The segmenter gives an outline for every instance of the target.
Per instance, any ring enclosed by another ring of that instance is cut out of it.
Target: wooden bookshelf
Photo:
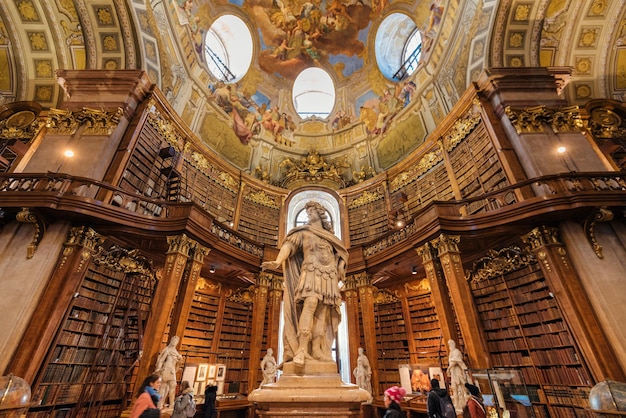
[[[277,197],[271,197],[261,190],[253,190],[247,193],[242,200],[241,207],[241,212],[237,230],[242,234],[258,243],[266,244],[274,247],[278,247],[278,234],[280,218],[280,199]]]
[[[448,175],[444,163],[440,162],[415,180],[400,189],[403,194],[407,196],[406,209],[411,216],[432,201],[441,201],[452,200],[454,197]]]
[[[442,340],[442,335],[440,325],[430,293],[407,297],[410,315],[410,325],[418,358],[420,364],[435,364],[440,365],[442,355],[445,354],[445,347]]]
[[[147,316],[155,281],[140,274],[126,274],[92,262],[89,267],[75,296],[67,311],[66,316],[34,385],[32,401],[37,405],[30,410],[36,416],[50,416],[68,407],[86,416],[115,417],[128,405],[127,390],[132,383],[133,376],[132,371],[140,351],[140,339]]]
[[[399,384],[399,364],[409,364],[409,353],[405,321],[403,317],[402,306],[401,301],[382,304],[377,304],[374,306],[376,325],[376,331],[377,351],[379,371],[379,390],[381,394],[387,387]]]
[[[226,299],[221,320],[222,324],[218,347],[218,355],[223,359],[227,366],[226,377],[226,383],[240,382],[240,392],[247,393],[247,387],[250,352],[250,342],[252,318],[252,305],[249,303],[243,303],[239,301]]]
[[[383,195],[378,193],[371,199],[360,203],[354,199],[348,204],[349,230],[351,245],[354,246],[369,242],[383,235],[389,231],[389,224],[390,220],[388,211],[386,201]]]
[[[588,392],[594,383],[582,358],[560,310],[545,280],[538,264],[534,263],[520,269],[476,283],[471,284],[477,308],[485,330],[485,334],[492,361],[493,367],[515,367],[521,371],[528,389],[535,413],[538,417],[557,416],[585,416],[585,408],[588,408]]]
[[[483,123],[477,125],[471,133],[449,153],[453,174],[458,184],[462,198],[468,198],[482,195],[509,185],[496,151]],[[481,203],[470,209],[471,214],[485,210]]]
[[[215,336],[220,300],[219,296],[208,293],[203,290],[197,290],[194,295],[187,323],[183,337],[181,341],[182,353],[186,355],[186,363],[203,363],[216,361],[212,348]]]

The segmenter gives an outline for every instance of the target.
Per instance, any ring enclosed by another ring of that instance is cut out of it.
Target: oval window
[[[239,17],[232,15],[223,15],[216,20],[210,27],[205,36],[205,43],[204,47],[205,57],[209,70],[216,78],[226,83],[233,83],[239,81],[247,72],[251,63],[253,51],[253,43],[249,28]]]

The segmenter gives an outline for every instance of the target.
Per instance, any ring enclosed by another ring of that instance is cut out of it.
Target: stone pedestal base
[[[371,401],[371,395],[366,391],[353,384],[346,384],[342,382],[335,363],[315,362],[308,362],[301,368],[292,363],[283,364],[283,374],[277,383],[267,384],[251,392],[248,399],[255,404],[257,416],[264,418],[328,417],[359,417],[362,403]]]

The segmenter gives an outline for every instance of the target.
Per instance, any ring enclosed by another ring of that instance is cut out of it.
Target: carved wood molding
[[[17,213],[16,218],[17,221],[23,223],[32,223],[35,229],[33,238],[32,242],[28,245],[27,250],[27,259],[31,259],[34,255],[40,242],[41,242],[46,231],[46,224],[42,216],[36,212],[33,211],[25,206],[21,211]]]

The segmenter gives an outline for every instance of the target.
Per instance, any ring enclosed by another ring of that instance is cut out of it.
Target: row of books
[[[559,386],[546,386],[543,387],[547,402],[551,404],[565,405],[574,406],[582,408],[589,408],[589,394],[590,388],[574,388]]]
[[[547,299],[538,300],[531,304],[516,305],[516,311],[520,314],[534,312],[544,310],[549,310],[552,308],[556,308],[556,301],[552,298],[548,297]]]
[[[44,374],[42,381],[44,383],[59,383],[78,382],[82,382],[88,371],[90,366],[84,365],[71,365],[53,364],[49,364]]]
[[[562,367],[539,367],[536,369],[541,380],[546,384],[550,384],[556,382],[562,382],[574,386],[583,386],[592,384],[592,380],[586,372],[581,366],[573,366],[569,367],[566,366]]]
[[[528,344],[531,349],[548,349],[556,347],[569,346],[573,346],[574,342],[569,332],[565,331],[561,331],[563,332],[555,333],[545,334],[541,336],[531,336],[527,337]]]
[[[556,348],[549,350],[531,351],[531,357],[536,365],[580,365],[580,360],[578,355],[572,346],[565,348]]]

